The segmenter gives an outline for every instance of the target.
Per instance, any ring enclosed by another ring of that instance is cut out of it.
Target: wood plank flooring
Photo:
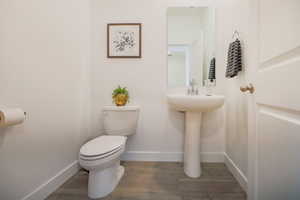
[[[125,168],[125,173],[121,181],[113,193],[100,200],[246,200],[246,194],[223,163],[202,163],[202,174],[200,178],[195,179],[187,177],[184,173],[182,163],[170,162],[123,162],[122,164]],[[55,192],[46,199],[48,200],[88,200],[87,193],[88,173],[82,169]]]

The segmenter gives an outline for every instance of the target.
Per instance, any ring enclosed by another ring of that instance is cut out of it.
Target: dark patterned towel
[[[226,75],[227,78],[232,78],[236,76],[237,76],[239,71],[242,71],[242,59],[241,44],[239,40],[237,38],[234,42],[230,43],[229,49],[228,52],[227,64]]]
[[[209,73],[208,78],[209,80],[213,80],[216,79],[215,72],[215,62],[216,62],[215,58],[212,58],[210,64]]]

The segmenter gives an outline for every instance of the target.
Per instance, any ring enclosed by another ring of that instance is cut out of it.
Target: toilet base
[[[117,162],[117,163],[108,168],[100,170],[92,170],[89,172],[88,187],[88,196],[93,199],[104,197],[111,193],[115,188],[124,174],[124,167],[120,165],[120,162]]]

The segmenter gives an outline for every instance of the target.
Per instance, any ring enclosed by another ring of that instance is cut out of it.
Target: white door
[[[248,200],[300,200],[300,0],[251,0],[251,16],[252,46],[252,65],[249,73],[249,77],[255,88],[255,93],[249,96],[249,163]]]

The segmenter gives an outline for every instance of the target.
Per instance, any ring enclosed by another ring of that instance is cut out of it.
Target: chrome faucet
[[[189,81],[189,85],[187,93],[189,95],[198,95],[198,88],[196,87],[196,83],[195,79],[191,79],[191,81]]]

